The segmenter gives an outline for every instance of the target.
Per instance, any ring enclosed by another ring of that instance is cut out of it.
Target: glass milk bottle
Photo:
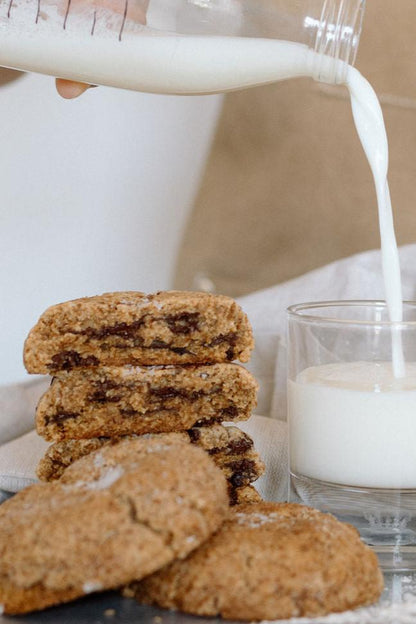
[[[0,4],[0,66],[47,74],[73,80],[155,93],[190,94],[224,92],[301,76],[307,76],[330,83],[344,83],[348,66],[354,63],[360,35],[365,0],[8,0]]]

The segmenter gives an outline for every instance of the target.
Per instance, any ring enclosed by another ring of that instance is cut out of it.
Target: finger
[[[66,99],[73,99],[78,97],[92,86],[87,84],[56,78],[56,88],[59,94],[62,97]]]

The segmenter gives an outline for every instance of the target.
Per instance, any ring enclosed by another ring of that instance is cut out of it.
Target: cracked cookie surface
[[[242,361],[247,362],[254,344],[250,325],[245,314],[234,300],[226,296],[195,292],[165,291],[149,295],[138,292],[125,292],[111,293],[70,301],[53,306],[44,312],[26,340],[24,351],[24,362],[28,372],[48,374],[59,370],[104,365],[150,365]]]
[[[0,506],[0,601],[6,613],[24,613],[74,599],[88,593],[117,587],[148,574],[178,557],[184,557],[217,529],[229,511],[226,481],[222,473],[202,449],[175,440],[137,439],[122,442],[114,446],[103,448],[77,461],[68,468],[60,481],[30,486]]]
[[[263,503],[233,507],[230,517],[212,537],[183,561],[174,562],[165,568],[128,588],[126,594],[135,596],[140,601],[204,616],[221,616],[228,619],[245,620],[283,619],[298,616],[316,616],[345,610],[372,603],[381,595],[383,580],[374,551],[361,542],[358,532],[351,526],[340,522],[331,516],[297,504]]]
[[[252,375],[240,365],[222,363],[209,365],[165,366],[140,367],[136,366],[86,368],[57,373],[51,385],[38,403],[36,414],[36,425],[38,433],[48,441],[187,430],[197,424],[202,425],[207,422],[239,421],[248,419],[255,406],[258,384]]]

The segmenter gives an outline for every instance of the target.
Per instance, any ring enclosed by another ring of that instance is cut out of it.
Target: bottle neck
[[[310,21],[310,26],[316,30],[312,61],[312,75],[315,80],[332,84],[340,84],[345,83],[349,66],[354,65],[359,43],[365,7],[365,0],[324,0],[320,19],[305,18]]]

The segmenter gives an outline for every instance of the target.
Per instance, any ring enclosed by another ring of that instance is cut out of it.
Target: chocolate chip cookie
[[[227,364],[141,367],[135,366],[84,368],[58,372],[51,385],[38,404],[36,416],[37,432],[48,441],[90,438],[100,436],[114,436],[187,430],[196,424],[203,424],[209,422],[248,420],[256,404],[257,383],[252,375],[239,364]]]
[[[167,439],[196,444],[208,453],[217,465],[223,472],[229,483],[229,487],[232,491],[231,498],[233,502],[236,496],[238,501],[243,495],[241,489],[253,482],[264,473],[264,465],[254,448],[253,441],[248,435],[236,427],[220,425],[216,424],[209,427],[196,427],[185,432],[165,434],[154,434],[160,440]],[[139,439],[134,436],[126,437],[103,437],[81,440],[69,440],[55,443],[49,447],[38,465],[37,474],[42,481],[52,481],[60,478],[68,466],[78,459],[105,446],[110,446],[116,444],[125,439]]]
[[[121,292],[74,300],[53,306],[44,312],[26,340],[24,351],[24,363],[29,373],[53,373],[59,370],[102,365],[118,366],[127,364],[146,365],[227,362],[235,360],[248,361],[253,345],[252,331],[246,316],[234,300],[226,296],[195,292],[166,291],[150,295],[138,292]]]
[[[223,474],[202,449],[176,441],[141,438],[106,447],[79,460],[67,468],[60,481],[30,486],[0,506],[0,601],[5,613],[18,614],[69,601],[88,593],[117,587],[149,574],[173,560],[185,556],[217,530],[229,511],[226,481]]]
[[[277,619],[304,616],[311,617],[350,609],[377,601],[383,587],[383,579],[374,552],[361,542],[358,532],[351,526],[340,522],[330,515],[296,504],[263,503],[234,507],[230,519],[225,522],[217,533],[185,559],[171,564],[128,589],[126,595],[134,595],[140,601],[204,616],[221,616],[228,619],[245,620]]]

